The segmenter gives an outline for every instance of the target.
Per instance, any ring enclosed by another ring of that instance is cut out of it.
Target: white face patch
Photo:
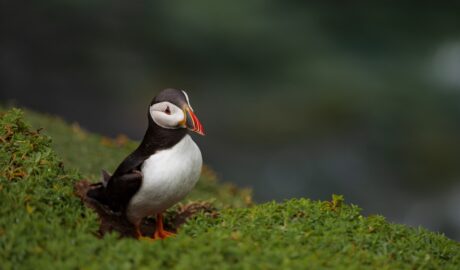
[[[193,108],[191,106],[188,95],[183,89],[182,91],[186,98],[186,102],[187,100],[188,105],[193,112]]]
[[[174,129],[181,128],[180,123],[184,121],[185,117],[183,110],[177,106],[169,102],[161,102],[155,104],[150,107],[150,114],[154,122],[158,125],[164,128],[170,129]]]

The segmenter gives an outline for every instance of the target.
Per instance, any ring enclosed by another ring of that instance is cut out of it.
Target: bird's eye
[[[169,115],[171,114],[171,112],[169,107],[168,105],[164,112]]]

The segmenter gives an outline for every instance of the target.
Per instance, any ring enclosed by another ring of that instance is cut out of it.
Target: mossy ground
[[[345,269],[460,269],[460,244],[436,233],[389,223],[381,216],[362,217],[357,206],[344,204],[341,196],[335,196],[331,202],[311,201],[307,199],[295,199],[280,203],[273,202],[245,207],[250,204],[250,194],[232,187],[220,185],[210,171],[205,174],[191,198],[207,200],[214,198],[214,204],[222,210],[217,218],[201,215],[187,222],[176,237],[162,241],[150,242],[131,239],[119,239],[116,234],[110,234],[101,239],[93,236],[99,225],[96,215],[84,206],[73,193],[73,184],[83,177],[97,178],[100,168],[112,170],[123,157],[135,147],[134,143],[122,137],[114,140],[86,133],[75,125],[70,127],[58,119],[27,113],[26,118],[35,128],[42,127],[47,129],[39,133],[24,122],[22,111],[10,110],[0,116],[0,269],[145,269],[166,268],[189,269]],[[46,136],[42,132],[52,136],[53,142]]]

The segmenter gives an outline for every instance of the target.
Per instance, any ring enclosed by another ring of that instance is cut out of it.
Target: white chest
[[[143,179],[142,184],[138,192],[134,195],[129,204],[127,211],[128,218],[134,223],[139,222],[144,217],[162,212],[184,198],[192,189],[198,180],[201,172],[202,164],[202,158],[201,153],[198,147],[188,134],[182,140],[170,149],[159,151],[145,160],[142,166]]]

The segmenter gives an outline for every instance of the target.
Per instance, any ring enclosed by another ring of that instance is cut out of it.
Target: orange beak
[[[205,134],[203,127],[201,123],[190,107],[186,105],[183,110],[186,119],[185,120],[185,127],[192,131],[204,136]]]

